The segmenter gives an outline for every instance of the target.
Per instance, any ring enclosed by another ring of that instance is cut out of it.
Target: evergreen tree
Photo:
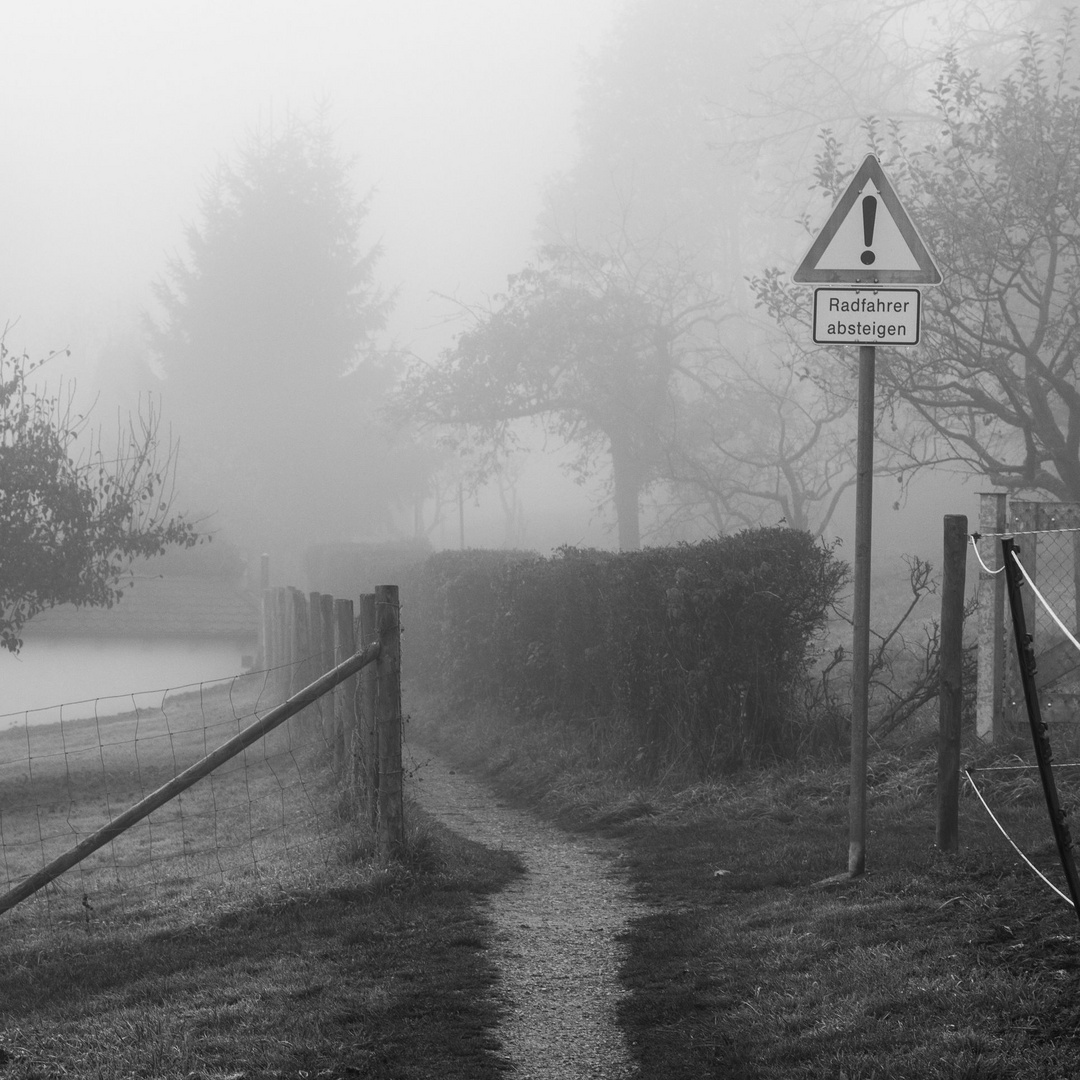
[[[380,248],[362,246],[361,235],[369,200],[353,193],[349,164],[337,154],[325,118],[307,122],[290,115],[281,130],[256,130],[241,147],[234,163],[222,163],[202,195],[200,221],[187,229],[187,258],[173,257],[154,289],[162,314],[148,322],[151,341],[166,380],[166,397],[183,436],[185,461],[191,463],[201,505],[251,553],[272,549],[294,566],[308,543],[347,538],[361,528],[385,533],[390,499],[384,480],[361,467],[361,458],[377,437],[376,408],[393,377],[389,365],[374,343],[390,307],[373,280]]]

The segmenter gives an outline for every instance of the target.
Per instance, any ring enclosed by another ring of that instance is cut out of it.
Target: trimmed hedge
[[[752,530],[695,544],[621,554],[564,547],[552,559],[521,552],[441,552],[427,559],[410,589],[408,628],[414,678],[455,708],[494,707],[539,719],[612,721],[624,731],[636,755],[658,767],[682,758],[703,773],[791,755],[799,740],[798,693],[809,662],[809,648],[847,576],[847,568],[807,533],[782,528]]]

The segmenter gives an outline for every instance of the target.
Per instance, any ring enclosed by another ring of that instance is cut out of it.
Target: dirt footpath
[[[628,1080],[639,1075],[615,1021],[615,1010],[623,994],[617,977],[624,950],[618,939],[629,919],[645,910],[633,898],[615,846],[601,839],[573,837],[528,813],[509,806],[476,780],[451,769],[420,747],[413,746],[414,772],[407,784],[407,794],[454,831],[488,846],[515,851],[526,865],[526,875],[487,902],[494,929],[493,958],[502,974],[497,992],[505,1011],[498,1034],[504,1056],[513,1064],[512,1076],[524,1080]]]

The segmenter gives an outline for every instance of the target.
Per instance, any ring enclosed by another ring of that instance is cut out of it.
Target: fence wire
[[[1048,603],[1064,625],[1075,633],[1077,629],[1077,585],[1080,574],[1080,531],[1056,531],[1021,537],[1018,542],[1022,561]],[[1065,640],[1065,636],[1047,609],[1036,603],[1033,633],[1041,649],[1045,650]]]
[[[197,896],[258,883],[294,881],[325,867],[343,840],[338,813],[343,793],[333,768],[331,694],[260,740],[5,915],[5,919],[91,923],[119,916],[160,915],[164,907],[188,905]],[[66,719],[64,706],[0,716],[0,893],[7,891],[119,815],[278,704],[282,667],[213,682],[127,696],[123,710],[116,699],[101,699],[89,718],[84,708],[67,710],[83,718]]]

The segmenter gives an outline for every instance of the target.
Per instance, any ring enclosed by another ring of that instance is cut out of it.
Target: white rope
[[[984,532],[978,535],[996,537],[1053,534],[1064,533],[1075,533],[1080,532],[1080,526],[1056,529],[1040,529],[1018,530],[1008,530],[1004,532]]]
[[[969,766],[967,771],[974,772],[1000,772],[1027,771],[1039,769],[1038,765],[1027,765],[1005,766],[993,766],[983,767]],[[1059,763],[1055,762],[1052,768],[1057,769],[1080,767],[1080,762],[1064,763]]]
[[[1004,566],[1000,567],[995,570],[988,567],[981,557],[974,534],[970,536],[971,543],[977,560],[985,573],[992,576],[1003,572]]]
[[[1052,619],[1075,648],[1080,652],[1080,643],[1060,619],[1043,596],[1029,575],[1014,550],[1012,553],[1014,561],[1020,570],[1025,580]]]
[[[1072,900],[1052,883],[1027,857],[1020,849],[1005,830],[992,811],[974,781],[969,770],[964,769],[965,776],[989,816],[1001,833],[1021,858],[1037,876],[1071,907],[1075,907]]]

